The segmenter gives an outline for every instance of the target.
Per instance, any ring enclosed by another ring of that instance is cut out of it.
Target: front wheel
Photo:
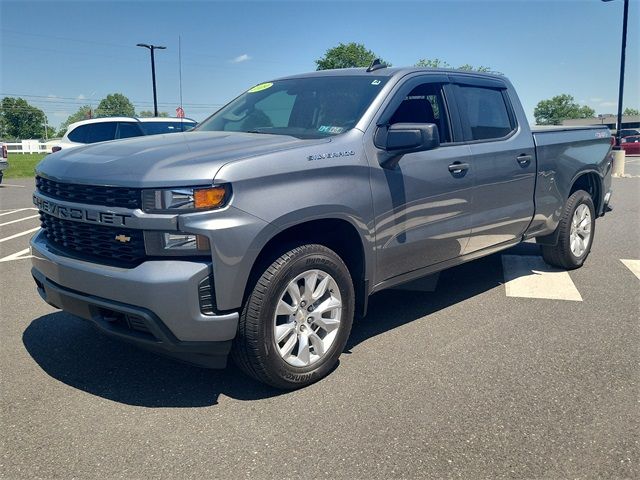
[[[249,375],[263,382],[282,389],[294,389],[308,385],[327,375],[336,365],[350,333],[354,312],[354,288],[348,268],[336,253],[322,245],[310,244],[295,248],[278,258],[266,269],[258,280],[244,307],[239,323],[238,333],[233,345],[232,356],[236,364]]]
[[[542,252],[545,262],[553,266],[568,269],[580,268],[590,253],[595,227],[595,210],[592,198],[586,191],[578,190],[571,195],[567,201],[558,226],[558,243],[553,246],[542,246]]]

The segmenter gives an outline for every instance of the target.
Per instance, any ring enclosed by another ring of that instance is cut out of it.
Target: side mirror
[[[387,137],[384,149],[391,153],[402,154],[430,150],[440,147],[438,127],[434,124],[427,124],[399,123],[390,126],[387,131]]]
[[[438,126],[434,124],[412,123],[399,123],[386,127],[381,126],[376,133],[374,142],[376,146],[384,151],[380,162],[383,167],[388,168],[395,168],[399,161],[402,155],[409,153],[432,150],[440,146]]]

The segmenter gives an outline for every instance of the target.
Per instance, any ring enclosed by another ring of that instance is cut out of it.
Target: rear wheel
[[[541,246],[544,261],[551,265],[566,269],[580,268],[589,254],[592,245],[595,226],[595,209],[591,196],[583,190],[578,190],[571,195],[567,201],[558,226],[558,243],[553,246]]]
[[[337,254],[324,246],[312,244],[295,248],[281,256],[266,269],[258,280],[244,307],[239,323],[239,328],[232,353],[235,363],[250,376],[278,388],[293,389],[308,385],[327,375],[335,366],[349,336],[354,314],[354,291],[352,281],[347,267]]]

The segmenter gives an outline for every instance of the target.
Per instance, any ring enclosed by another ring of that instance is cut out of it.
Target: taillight
[[[58,152],[58,151],[62,150],[62,147],[58,146],[53,146],[52,149],[52,153]]]
[[[8,157],[8,152],[7,147],[6,145],[2,145],[1,148],[2,158],[7,159]]]

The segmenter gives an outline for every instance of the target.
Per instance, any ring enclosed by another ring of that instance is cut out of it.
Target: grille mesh
[[[46,195],[57,199],[81,203],[134,209],[141,208],[141,190],[132,188],[83,185],[58,182],[38,176],[36,178],[36,186],[37,190]]]
[[[102,226],[60,219],[41,212],[40,215],[41,225],[49,241],[62,250],[92,259],[102,261],[131,264],[139,264],[144,260],[145,256],[144,238],[141,230]],[[118,241],[115,236],[121,236],[130,238],[125,242]]]

